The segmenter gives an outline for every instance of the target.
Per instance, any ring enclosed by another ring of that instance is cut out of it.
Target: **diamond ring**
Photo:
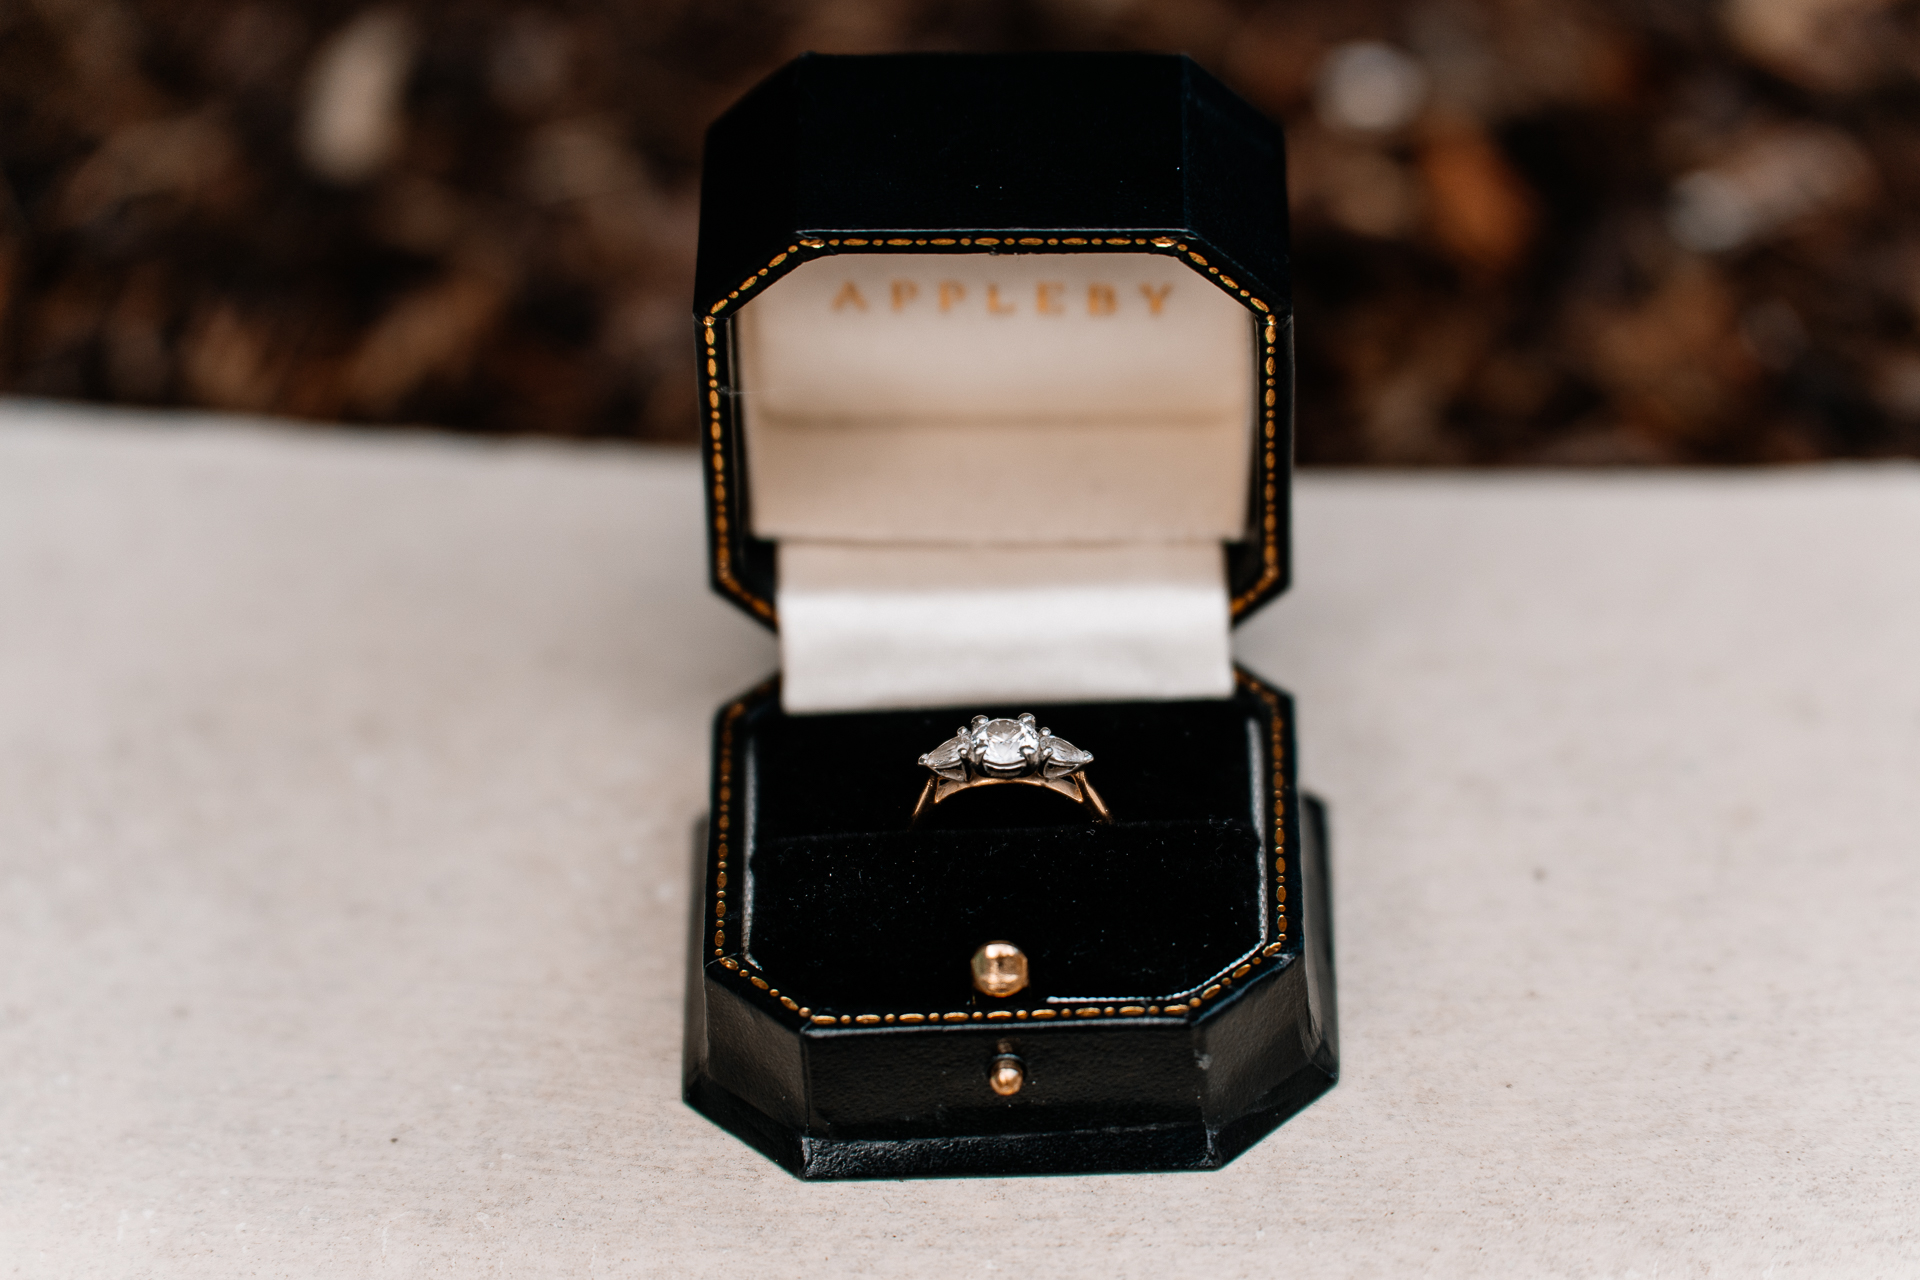
[[[1039,726],[1031,712],[1013,718],[974,717],[970,725],[960,727],[954,736],[917,760],[930,772],[912,815],[915,824],[935,806],[958,792],[976,787],[1012,783],[1039,786],[1061,794],[1083,805],[1097,822],[1111,822],[1111,814],[1083,772],[1094,756]]]

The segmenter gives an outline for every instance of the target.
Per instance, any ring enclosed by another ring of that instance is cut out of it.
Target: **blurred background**
[[[315,0],[0,0],[0,392],[501,432],[691,441],[696,423],[689,314],[702,132],[714,115],[799,51],[1123,49],[1186,51],[1285,126],[1289,137],[1300,343],[1300,458],[1307,463],[1409,465],[1743,463],[1920,454],[1920,3],[1848,0],[965,0],[664,0],[354,4]]]

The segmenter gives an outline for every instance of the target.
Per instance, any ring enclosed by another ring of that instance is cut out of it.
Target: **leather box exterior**
[[[714,725],[712,810],[697,854],[684,1047],[684,1097],[697,1109],[804,1179],[1197,1169],[1223,1165],[1335,1083],[1338,1057],[1324,816],[1295,792],[1291,701],[1243,670],[1229,699],[787,715],[773,681],[721,708]],[[801,57],[754,90],[709,131],[695,303],[713,586],[768,627],[776,627],[774,544],[752,536],[734,317],[796,265],[845,254],[1163,254],[1246,309],[1254,352],[1252,463],[1244,535],[1226,544],[1228,597],[1236,622],[1286,588],[1293,367],[1283,155],[1279,131],[1184,57],[1092,55]],[[908,819],[926,773],[915,761],[976,712],[1031,712],[1096,755],[1091,771],[1114,814],[1107,826],[1040,788],[1001,787],[955,798],[917,828]],[[967,962],[979,944],[1013,940],[1032,960],[1031,987],[1001,1000],[974,990]],[[1024,1063],[1024,1086],[1005,1097],[989,1086],[992,1063],[1005,1054]]]

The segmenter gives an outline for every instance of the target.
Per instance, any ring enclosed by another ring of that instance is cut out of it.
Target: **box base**
[[[843,1140],[810,1137],[787,1129],[703,1075],[687,1083],[686,1103],[802,1180],[1077,1174],[1209,1170],[1225,1166],[1334,1086],[1338,1072],[1308,1063],[1274,1090],[1268,1103],[1226,1125],[1169,1124],[1000,1135],[983,1135],[883,1140]]]
[[[1215,1054],[1242,1059],[1240,1086],[1230,1092],[1238,1102],[1196,1099],[1192,1117],[1146,1123],[1084,1124],[1088,1113],[1061,1114],[1059,1127],[1035,1127],[1031,1117],[1018,1132],[966,1132],[962,1121],[950,1131],[874,1136],[823,1135],[789,1093],[784,1118],[742,1098],[718,1077],[729,1069],[724,1059],[773,1028],[742,1024],[731,993],[708,976],[699,945],[707,921],[695,915],[687,992],[683,1098],[692,1108],[803,1180],[1153,1172],[1216,1169],[1227,1164],[1334,1086],[1338,1075],[1325,807],[1314,797],[1302,796],[1300,832],[1302,953],[1290,964],[1193,1022],[1191,1047],[1178,1049],[1204,1064]],[[904,1040],[876,1040],[869,1064],[886,1062],[889,1042],[907,1050]],[[1147,1055],[1155,1028],[1137,1023],[1129,1028]],[[704,828],[696,841],[696,874],[707,849]],[[806,1044],[795,1043],[796,1066],[806,1060]],[[795,1083],[816,1067],[800,1065]]]

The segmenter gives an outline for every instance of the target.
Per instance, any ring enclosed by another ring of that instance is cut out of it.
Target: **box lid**
[[[765,624],[819,618],[838,634],[868,624],[841,604],[849,577],[885,581],[920,572],[922,529],[967,522],[968,501],[1024,513],[1015,524],[1044,546],[981,551],[981,563],[1017,585],[1058,565],[1094,565],[1117,618],[1164,618],[1159,634],[1127,637],[1103,669],[1137,666],[1116,694],[1190,696],[1227,681],[1225,629],[1286,587],[1292,360],[1283,151],[1279,131],[1184,56],[1129,54],[802,56],[756,88],[709,130],[695,295],[715,588]],[[1184,566],[1211,544],[1217,625]],[[984,316],[1061,316],[1044,334]],[[1034,691],[1101,697],[1100,686],[1068,689],[1043,682]],[[1211,649],[1192,639],[1212,626]]]

